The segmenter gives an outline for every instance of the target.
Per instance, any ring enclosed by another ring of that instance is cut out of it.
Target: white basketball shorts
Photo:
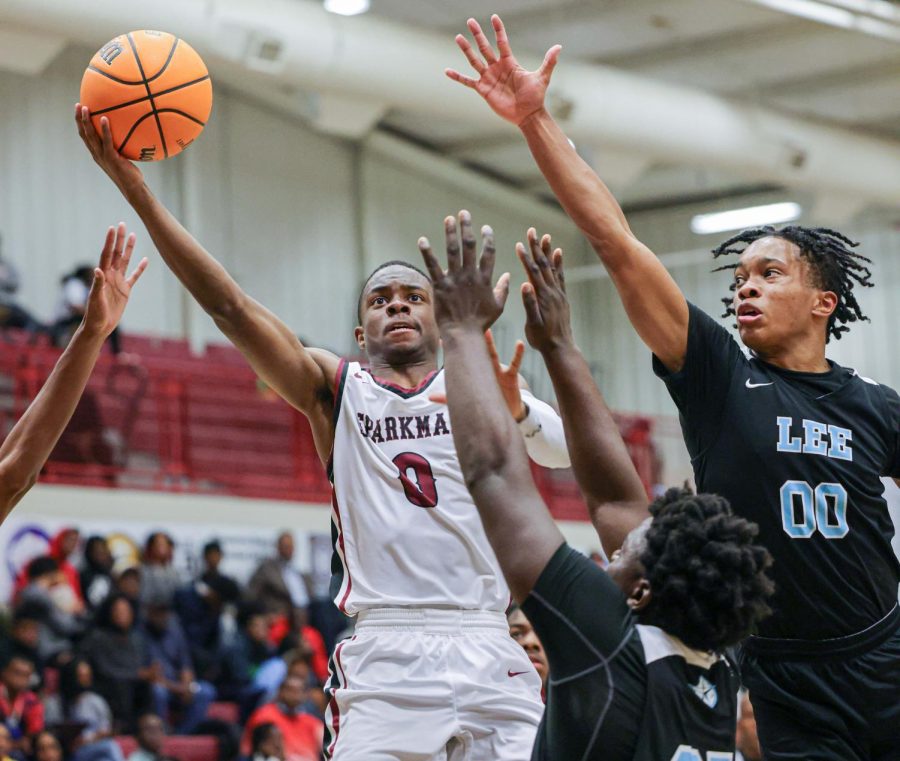
[[[331,675],[326,690],[329,702],[326,714],[326,757],[339,761],[528,761],[543,711],[540,678],[521,647],[510,636],[504,614],[488,611],[405,608],[380,608],[359,612],[355,634],[338,644],[331,659]]]

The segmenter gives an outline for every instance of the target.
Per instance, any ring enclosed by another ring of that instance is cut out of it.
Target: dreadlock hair
[[[869,319],[862,311],[853,292],[854,283],[864,287],[872,287],[871,272],[865,263],[871,263],[870,259],[852,250],[859,245],[837,231],[826,228],[809,228],[793,224],[779,229],[767,225],[747,229],[725,241],[712,251],[715,258],[729,254],[740,254],[752,243],[764,237],[779,237],[797,245],[803,258],[810,264],[815,287],[836,293],[838,300],[837,306],[829,318],[826,333],[826,343],[832,336],[839,340],[842,334],[849,330],[846,323]],[[733,298],[729,297],[721,299],[727,307],[723,317],[734,316]],[[738,264],[729,264],[718,268],[714,271],[735,269]],[[730,290],[734,292],[736,283],[731,283]]]
[[[381,264],[372,271],[364,281],[360,290],[357,302],[357,320],[361,325],[362,319],[362,303],[366,288],[371,279],[380,271],[391,266],[401,266],[414,271],[421,275],[431,284],[431,278],[427,274],[418,267],[406,261],[400,260],[391,260]]]
[[[653,596],[642,620],[659,626],[692,648],[707,651],[720,651],[741,641],[755,630],[757,623],[771,612],[767,600],[775,588],[765,572],[773,561],[767,550],[755,542],[758,531],[757,525],[734,515],[726,499],[712,494],[694,494],[687,488],[671,488],[649,507],[652,519],[645,536],[645,546],[640,557]]]

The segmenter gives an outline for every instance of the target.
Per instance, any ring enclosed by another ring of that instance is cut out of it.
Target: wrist
[[[545,360],[564,355],[578,350],[575,345],[574,340],[570,337],[565,337],[548,341],[542,344],[538,349],[539,353],[545,358]]]
[[[531,127],[535,126],[545,119],[550,118],[545,106],[543,105],[530,113],[517,123],[518,128],[524,132],[528,131]]]
[[[445,321],[441,324],[440,329],[442,340],[446,342],[467,338],[473,335],[477,336],[483,340],[484,328],[480,320],[470,319],[464,319],[457,321]]]
[[[108,332],[83,320],[74,333],[72,339],[72,343],[81,343],[102,345],[108,337]]]
[[[119,183],[120,190],[129,204],[136,208],[146,203],[152,198],[152,194],[142,177],[139,181],[133,182],[123,182]]]

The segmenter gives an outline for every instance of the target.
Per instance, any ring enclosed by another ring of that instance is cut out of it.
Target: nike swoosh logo
[[[760,383],[751,383],[750,379],[747,379],[745,383],[746,388],[750,389],[755,388],[773,385],[774,382]]]
[[[526,671],[517,671],[515,672],[511,670],[508,670],[508,677],[512,678],[513,677],[527,673],[529,673]]]

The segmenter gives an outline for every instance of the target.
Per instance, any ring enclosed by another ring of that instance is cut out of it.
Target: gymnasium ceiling
[[[472,14],[485,24],[490,10],[502,15],[515,50],[541,56],[551,44],[562,43],[564,50],[560,68],[570,60],[606,65],[658,80],[705,90],[745,104],[755,104],[815,122],[839,126],[900,142],[900,4],[874,0],[591,0],[415,0],[372,0],[373,15],[447,34],[448,44]],[[514,185],[539,194],[548,192],[521,140],[495,133],[474,134],[466,121],[437,120],[394,109],[382,121],[381,126],[409,136],[450,157],[500,177]],[[758,189],[758,184],[720,170],[690,168],[656,162],[615,190],[624,203],[635,208],[666,206],[683,201]],[[801,17],[796,11],[823,17],[828,23]],[[841,28],[840,23],[862,26],[864,30]],[[873,13],[853,13],[848,8],[864,9]],[[465,71],[466,63],[460,55],[460,70]]]

